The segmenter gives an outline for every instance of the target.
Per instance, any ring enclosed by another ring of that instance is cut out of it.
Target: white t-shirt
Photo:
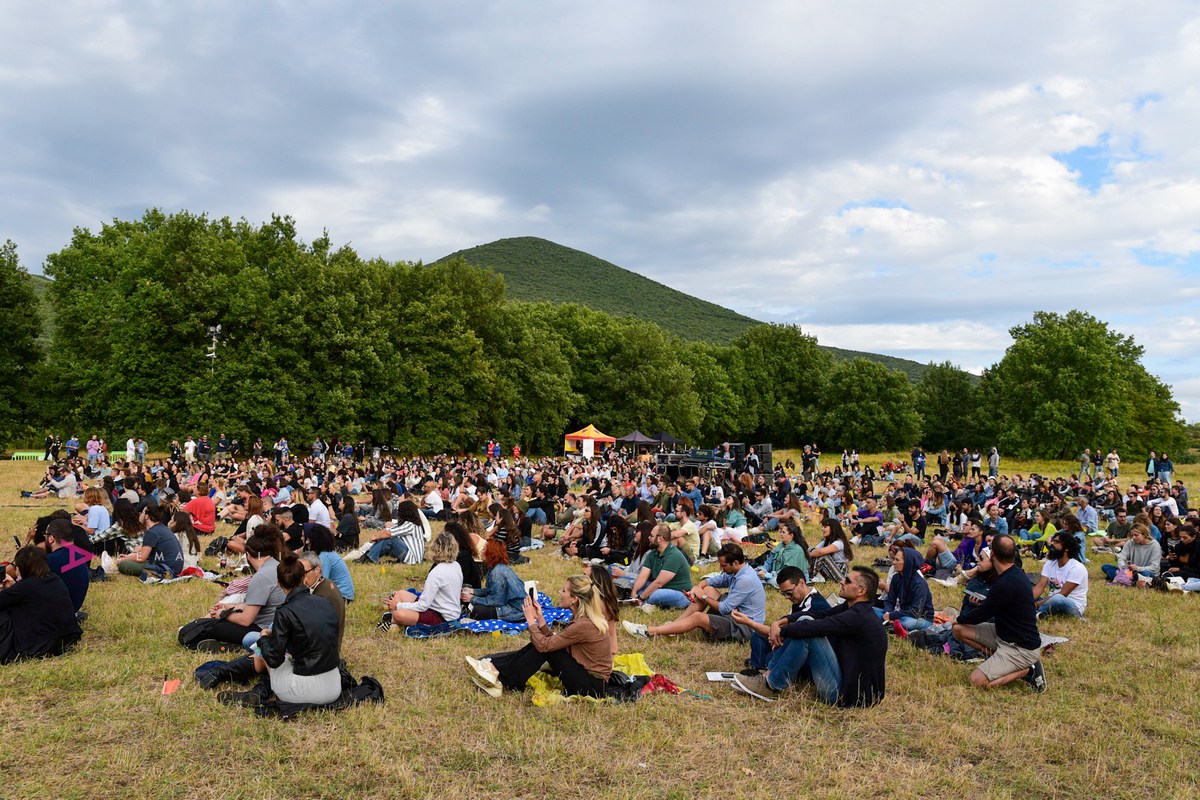
[[[425,506],[431,509],[434,514],[441,513],[444,507],[444,503],[439,492],[435,489],[430,492],[424,499]]]
[[[331,523],[331,517],[328,509],[320,499],[315,499],[309,506],[309,521],[319,524],[328,528]]]
[[[1076,559],[1069,559],[1065,566],[1060,566],[1057,560],[1046,560],[1040,574],[1048,579],[1051,592],[1058,592],[1066,582],[1078,584],[1067,597],[1076,605],[1081,614],[1086,611],[1088,586],[1088,573],[1086,567]]]

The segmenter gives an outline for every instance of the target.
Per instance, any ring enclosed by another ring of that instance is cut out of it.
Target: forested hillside
[[[469,263],[493,269],[504,277],[509,296],[518,300],[577,303],[593,309],[653,322],[684,339],[728,345],[746,330],[760,322],[723,307],[676,290],[587,253],[536,237],[515,237],[501,240],[456,252],[439,260],[446,261],[460,258]],[[867,358],[904,373],[915,383],[925,374],[928,366],[914,361],[885,355],[821,346],[837,359]]]

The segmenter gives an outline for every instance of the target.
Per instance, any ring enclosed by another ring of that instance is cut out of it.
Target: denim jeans
[[[766,669],[771,657],[772,649],[767,637],[757,632],[751,633],[750,648],[750,655],[749,662],[751,668],[759,670]]]
[[[1200,592],[1200,578],[1191,578],[1186,580],[1181,589],[1186,592]]]
[[[681,592],[677,590],[664,589],[655,590],[644,602],[660,607],[677,608],[685,608],[689,606],[691,601]]]
[[[399,537],[390,537],[390,538],[378,541],[373,544],[367,554],[368,559],[374,563],[378,563],[383,556],[391,556],[403,562],[408,554],[408,548]]]
[[[541,508],[530,508],[526,513],[526,517],[528,517],[534,525],[545,525],[547,522],[547,518],[545,510]]]
[[[1052,595],[1037,611],[1037,616],[1040,617],[1053,614],[1059,614],[1076,618],[1082,618],[1082,613],[1076,604],[1067,597],[1059,595]]]
[[[768,685],[781,692],[800,677],[802,669],[807,667],[820,699],[830,705],[837,703],[842,675],[836,656],[826,637],[786,639],[782,646],[773,650],[768,663]]]

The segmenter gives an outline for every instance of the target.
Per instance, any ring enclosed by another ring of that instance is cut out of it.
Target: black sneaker
[[[1047,684],[1043,667],[1041,660],[1039,658],[1030,669],[1027,675],[1021,679],[1031,685],[1036,693],[1042,693],[1046,691]]]
[[[381,620],[376,626],[378,631],[385,633],[389,632],[395,624],[391,611],[383,614]]]

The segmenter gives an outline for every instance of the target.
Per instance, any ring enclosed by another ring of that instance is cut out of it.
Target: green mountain
[[[452,253],[439,261],[460,257],[469,263],[493,269],[504,277],[509,295],[515,299],[529,301],[572,302],[609,313],[646,319],[687,340],[727,344],[748,328],[761,322],[712,303],[695,298],[587,253],[535,237],[518,237],[501,240]],[[885,355],[821,346],[840,359],[866,358],[903,372],[915,383],[928,367],[915,361]]]

